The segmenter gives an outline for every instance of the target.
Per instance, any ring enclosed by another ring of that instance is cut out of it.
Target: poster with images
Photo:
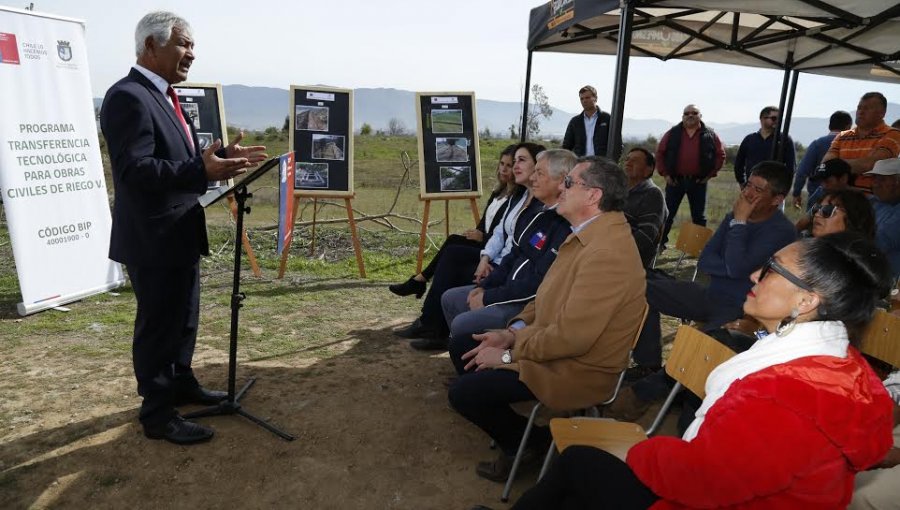
[[[353,91],[348,89],[292,85],[290,89],[289,147],[293,149],[295,156],[294,191],[298,195],[346,197],[353,196]]]
[[[482,196],[480,162],[476,113],[476,100],[473,92],[418,92],[416,96],[420,183],[420,198],[459,198],[478,197]]]
[[[180,104],[186,115],[185,120],[192,123],[198,138],[200,151],[206,150],[216,139],[221,139],[223,147],[228,144],[224,110],[224,102],[222,94],[222,88],[220,84],[187,83],[181,83],[173,87],[179,99]],[[210,190],[226,183],[222,181],[212,181],[207,184]]]

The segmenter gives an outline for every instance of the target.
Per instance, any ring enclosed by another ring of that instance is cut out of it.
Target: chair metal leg
[[[537,414],[542,405],[538,402],[533,408],[530,414],[528,422],[525,429],[505,486],[501,496],[501,501],[505,503],[508,502],[511,489],[514,480],[523,455]]]
[[[675,398],[682,388],[682,384],[679,382],[676,383],[670,392],[653,422],[650,428],[647,429],[646,434],[649,437],[655,434],[655,433],[663,421]]]
[[[556,448],[555,441],[551,441],[550,447],[547,452],[541,469],[538,478],[539,482],[543,477],[547,471],[556,452]]]

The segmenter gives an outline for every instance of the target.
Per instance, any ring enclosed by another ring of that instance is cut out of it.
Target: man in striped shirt
[[[847,161],[851,166],[853,177],[852,186],[871,194],[872,177],[864,174],[872,169],[876,161],[891,158],[897,158],[900,153],[900,130],[893,129],[884,122],[887,106],[886,97],[878,92],[870,92],[863,95],[859,102],[856,112],[856,126],[850,130],[841,132],[833,141],[822,162],[837,158]]]

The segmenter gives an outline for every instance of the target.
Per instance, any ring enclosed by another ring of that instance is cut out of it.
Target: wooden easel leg
[[[279,279],[283,278],[286,269],[286,265],[290,250],[292,242],[293,236],[288,240],[281,255],[281,258],[278,276]],[[300,199],[295,199],[294,202],[293,212],[292,216],[294,225],[295,225],[300,203]]]
[[[419,243],[419,249],[417,259],[417,266],[416,273],[418,274],[422,272],[424,251],[427,234],[427,230],[431,201],[426,199],[424,207],[422,225]]]
[[[257,277],[261,277],[262,275],[254,252],[250,244],[246,229],[243,229],[242,234],[242,244],[244,249],[247,254],[248,258],[253,274]],[[229,203],[229,207],[233,217],[236,221],[237,217],[236,201],[230,194],[227,198]]]
[[[448,238],[450,234],[450,223],[449,206],[450,200],[444,200],[445,208],[445,238]]]
[[[361,244],[358,235],[354,215],[350,198],[345,198],[345,204],[346,206],[351,234],[359,271],[361,278],[366,278],[366,273],[362,253]]]
[[[475,198],[470,198],[469,200],[471,209],[473,216],[475,226],[480,222],[480,214],[477,203]]]
[[[311,241],[310,252],[309,256],[312,257],[315,255],[316,233],[316,226],[317,204],[317,199],[313,197],[313,212],[311,234]]]

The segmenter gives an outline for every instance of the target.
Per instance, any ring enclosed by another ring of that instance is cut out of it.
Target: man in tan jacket
[[[448,396],[452,406],[495,440],[502,453],[496,461],[479,463],[477,471],[480,476],[497,481],[505,480],[527,422],[508,406],[513,402],[537,400],[555,410],[574,410],[590,406],[607,399],[621,370],[626,366],[631,343],[638,329],[645,304],[645,275],[634,239],[622,210],[627,196],[627,176],[612,161],[602,158],[581,158],[562,184],[558,212],[570,222],[573,232],[560,247],[558,256],[538,289],[535,300],[511,321],[509,328],[473,336],[469,343],[457,342],[461,349],[451,351],[451,358],[461,375],[450,387]],[[545,429],[532,432],[533,446],[536,450],[547,443],[548,433]]]

